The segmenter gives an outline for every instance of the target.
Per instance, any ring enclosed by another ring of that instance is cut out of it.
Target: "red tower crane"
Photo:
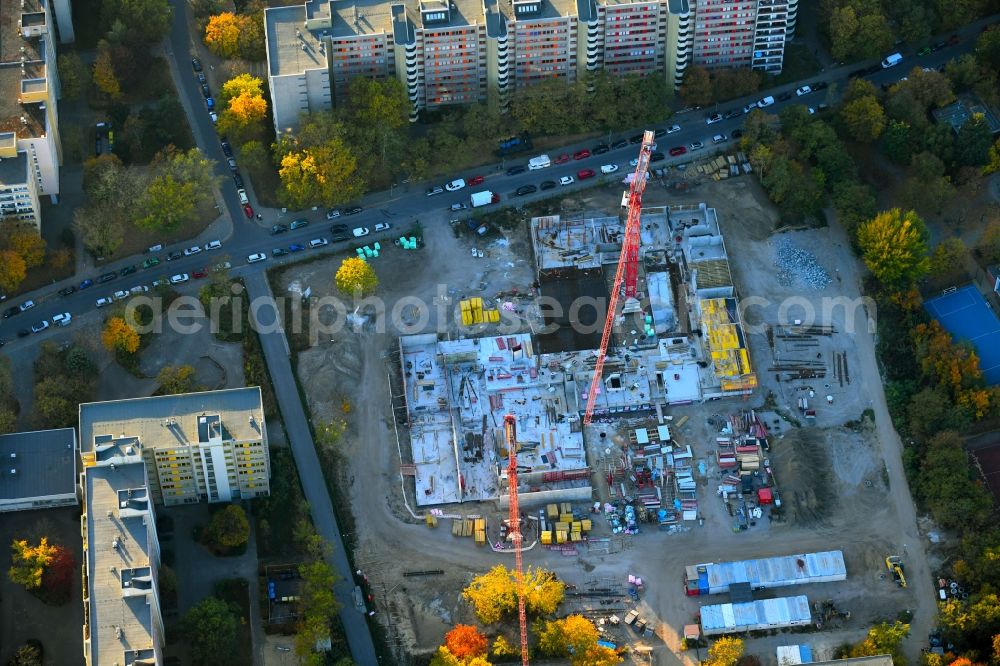
[[[516,424],[516,418],[508,413],[504,418],[504,426],[509,457],[508,470],[509,504],[508,534],[514,545],[516,588],[517,593],[522,665],[528,666],[528,647],[526,613],[525,607],[522,553],[522,536],[520,526],[520,516],[518,500]]]
[[[623,286],[626,299],[635,298],[637,292],[641,202],[647,179],[649,163],[655,144],[653,131],[645,131],[636,167],[628,195],[627,218],[622,248],[610,297],[607,314],[593,377],[589,390],[584,418],[584,425],[589,425],[592,421],[596,398],[600,390],[605,359]]]

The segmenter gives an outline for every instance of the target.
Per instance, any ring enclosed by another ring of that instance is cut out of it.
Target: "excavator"
[[[903,562],[901,557],[897,555],[890,555],[886,557],[885,561],[887,568],[891,573],[896,583],[902,588],[906,588],[907,584],[905,575]]]

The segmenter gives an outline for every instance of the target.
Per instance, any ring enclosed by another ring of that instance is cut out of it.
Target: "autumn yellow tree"
[[[18,254],[10,250],[0,250],[0,291],[9,292],[18,288],[26,276],[26,266],[22,257]]]
[[[93,66],[93,79],[95,84],[101,92],[108,96],[113,101],[117,101],[121,96],[121,86],[114,68],[111,52],[109,48],[99,48]]]
[[[245,18],[230,12],[224,12],[210,17],[205,28],[204,42],[212,52],[222,58],[230,59],[236,57],[239,51],[240,34]]]
[[[28,589],[36,589],[41,586],[43,574],[52,561],[58,549],[57,545],[49,545],[47,537],[42,537],[38,545],[33,547],[27,540],[14,540],[11,545],[12,557],[12,564],[8,572],[8,576],[11,582],[22,585]]]
[[[378,285],[378,278],[370,264],[358,257],[350,257],[343,260],[335,275],[335,283],[337,287],[343,294],[351,296],[356,294],[365,295],[371,294]]]
[[[159,372],[157,376],[157,382],[159,383],[161,392],[166,395],[181,394],[191,392],[194,387],[194,379],[195,371],[193,366],[185,364],[178,366],[164,366]]]
[[[40,265],[45,261],[46,243],[34,228],[19,224],[13,225],[4,224],[3,243],[5,249],[15,252],[23,259],[26,267],[31,268]]]
[[[358,170],[358,160],[345,140],[340,137],[333,137],[319,145],[288,152],[281,157],[278,173],[281,181],[279,197],[290,208],[301,209],[318,204],[329,207],[355,199],[363,193],[365,181]]]
[[[131,354],[138,350],[140,342],[139,334],[123,317],[115,316],[109,318],[102,333],[102,342],[106,349],[113,352],[119,351]]]
[[[473,625],[458,624],[445,635],[445,645],[449,652],[460,659],[467,659],[485,655],[488,647],[487,638]]]
[[[928,233],[923,221],[914,211],[902,211],[897,208],[880,213],[870,220],[859,225],[857,232],[858,241],[865,264],[882,284],[902,286],[924,275],[929,268],[928,249]]]
[[[622,662],[622,658],[612,649],[598,644],[599,634],[595,625],[588,619],[580,615],[571,615],[563,619],[548,621],[539,637],[539,647],[542,652],[552,657],[568,657],[572,666],[611,666]]]
[[[486,573],[476,577],[464,591],[463,595],[472,605],[479,619],[485,624],[495,623],[517,608],[516,581],[514,572],[498,565]],[[545,615],[553,613],[564,598],[565,585],[550,571],[530,567],[524,574],[525,604],[528,611],[534,614]]]
[[[726,637],[721,637],[714,642],[710,647],[708,653],[708,658],[705,663],[709,666],[735,666],[737,662],[744,653],[744,643],[740,638]]]
[[[490,662],[483,656],[476,656],[465,659],[461,659],[452,654],[446,646],[441,646],[431,659],[430,666],[492,666]]]

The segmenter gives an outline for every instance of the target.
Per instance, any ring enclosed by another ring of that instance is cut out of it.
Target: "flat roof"
[[[443,0],[424,0],[418,4],[411,1],[411,5],[418,5],[415,15],[420,16],[421,27],[426,31],[434,31],[443,29],[485,24],[486,19],[482,0],[453,0],[449,3]],[[443,12],[449,17],[446,21],[424,22],[425,17],[428,13],[439,14]]]
[[[392,27],[391,4],[385,0],[331,0],[329,3],[331,19],[331,34],[334,38],[341,37],[372,35],[383,33],[391,33]]]
[[[83,454],[94,451],[95,437],[106,435],[135,438],[147,449],[183,445],[193,445],[199,442],[199,417],[216,415],[221,419],[223,440],[254,441],[262,439],[264,426],[262,400],[259,386],[233,389],[80,404],[80,447]]]
[[[23,152],[18,152],[15,158],[4,158],[0,164],[0,187],[27,184],[29,176],[27,170],[27,154]]]
[[[963,96],[962,98],[953,103],[931,111],[937,122],[948,123],[956,133],[975,114],[982,114],[989,130],[993,134],[1000,132],[1000,120],[990,107],[974,97]]]
[[[57,429],[0,435],[0,501],[59,495],[74,495],[76,491],[76,431],[72,428]]]
[[[0,132],[15,132],[19,137],[36,138],[45,134],[45,115],[37,103],[22,104],[19,100],[21,95],[23,82],[28,79],[27,91],[38,90],[47,76],[44,50],[41,46],[40,37],[24,37],[21,25],[42,31],[44,38],[54,39],[47,25],[46,5],[38,0],[0,0]]]
[[[85,482],[89,599],[88,606],[92,664],[107,664],[124,663],[124,650],[151,650],[154,646],[154,624],[153,607],[142,590],[154,582],[145,580],[150,577],[150,556],[149,529],[141,516],[120,517],[119,493],[134,489],[146,489],[147,482],[144,462],[134,462],[115,466],[95,466],[86,468]],[[133,594],[126,591],[133,589],[139,593]]]
[[[529,23],[535,21],[548,20],[570,16],[577,16],[577,0],[501,0],[500,5],[509,20],[524,23]],[[538,6],[537,11],[529,14],[515,15],[515,6]]]
[[[323,69],[327,67],[327,58],[319,51],[320,41],[313,32],[304,28],[307,8],[303,5],[279,7],[265,9],[265,26],[267,34],[267,43],[269,74],[273,76],[300,74],[308,70]]]

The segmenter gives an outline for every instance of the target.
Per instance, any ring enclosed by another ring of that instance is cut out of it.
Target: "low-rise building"
[[[0,435],[0,456],[3,466],[0,470],[0,512],[6,512],[78,505],[76,460],[77,460],[76,432],[74,428],[57,429]]]
[[[270,470],[266,429],[259,386],[235,389],[92,403],[80,405],[81,458],[84,469],[100,464],[121,450],[137,453],[147,466],[151,500],[168,506],[202,501],[225,502],[269,495]]]

